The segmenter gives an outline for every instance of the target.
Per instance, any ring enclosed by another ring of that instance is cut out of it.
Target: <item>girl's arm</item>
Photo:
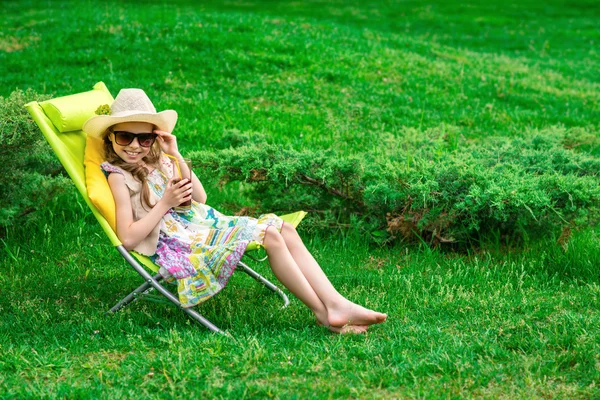
[[[163,197],[159,200],[146,216],[139,220],[134,222],[132,206],[129,191],[126,185],[123,175],[116,173],[111,173],[108,178],[108,182],[114,198],[116,207],[116,221],[117,235],[127,250],[132,250],[148,236],[160,221],[165,214],[170,208],[190,199],[189,188],[190,184],[186,185],[186,181],[181,181],[175,184],[169,181]]]

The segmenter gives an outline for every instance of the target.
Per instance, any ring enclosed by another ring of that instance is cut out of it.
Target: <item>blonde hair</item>
[[[143,165],[126,163],[114,151],[113,144],[109,137],[112,127],[108,127],[103,135],[104,147],[104,157],[106,161],[114,166],[124,170],[132,174],[135,179],[142,183],[142,206],[146,205],[151,208],[153,208],[155,204],[150,204],[150,191],[147,182],[148,171]],[[149,153],[141,159],[148,165],[159,168],[159,162],[162,152],[159,144],[156,140],[151,147]]]

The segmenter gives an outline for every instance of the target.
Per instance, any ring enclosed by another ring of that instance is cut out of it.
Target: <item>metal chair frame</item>
[[[221,334],[227,334],[195,310],[191,308],[184,308],[176,297],[159,282],[163,280],[161,274],[151,275],[122,245],[115,247],[121,255],[129,264],[145,281],[145,282],[121,300],[106,313],[114,313],[147,294],[153,289],[156,290],[173,304],[179,308],[191,318],[213,332]],[[236,271],[241,270],[262,284],[270,290],[280,296],[284,303],[282,308],[286,308],[289,304],[289,300],[286,294],[275,285],[252,269],[241,260],[237,266]],[[263,261],[268,257],[264,257]]]

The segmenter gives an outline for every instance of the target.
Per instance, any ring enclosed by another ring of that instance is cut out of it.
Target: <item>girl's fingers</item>
[[[179,187],[183,187],[187,185],[191,185],[192,183],[189,179],[185,178],[182,178],[178,183]]]
[[[179,193],[177,197],[182,200],[185,201],[189,200],[192,196],[192,193],[189,191],[184,191],[186,192]]]
[[[181,182],[177,183],[176,191],[176,195],[182,196],[186,196],[190,195],[193,191],[193,189],[191,185],[191,182],[182,184],[181,185]]]
[[[177,177],[172,177],[174,178],[169,179],[167,183],[167,186],[174,186],[179,188],[186,184],[186,178],[182,179],[181,179]]]
[[[182,196],[186,199],[186,201],[190,199],[188,198],[191,198],[193,192],[193,188],[190,186],[189,188],[185,187],[180,188],[181,192],[178,194]]]
[[[159,136],[157,137],[164,140],[167,139],[172,139],[176,136],[168,132],[159,130],[154,130],[153,133],[155,133]]]

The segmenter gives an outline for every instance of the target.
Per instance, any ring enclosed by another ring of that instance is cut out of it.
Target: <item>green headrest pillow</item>
[[[113,98],[104,84],[101,82],[95,85],[93,90],[68,96],[60,97],[39,103],[46,114],[57,129],[62,133],[81,130],[84,123],[95,114],[95,112],[100,105],[106,104],[110,106],[113,102]]]

